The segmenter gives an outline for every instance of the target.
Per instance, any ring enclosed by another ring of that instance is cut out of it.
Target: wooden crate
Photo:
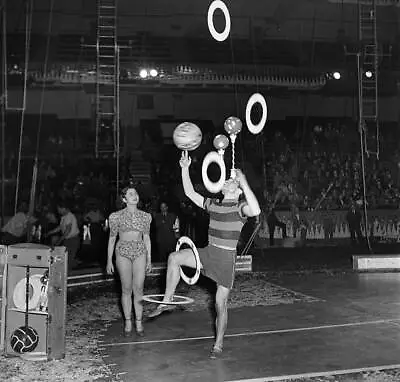
[[[66,312],[67,278],[67,256],[65,247],[57,247],[53,249],[45,246],[33,244],[21,244],[7,247],[3,294],[4,312],[4,355],[9,356],[21,356],[11,348],[10,340],[13,332],[25,323],[25,309],[21,305],[21,293],[25,299],[25,285],[27,267],[29,267],[32,290],[31,301],[35,300],[41,288],[38,281],[45,272],[49,274],[47,295],[48,299],[48,306],[47,311],[40,311],[37,304],[28,311],[29,324],[39,333],[39,344],[33,352],[24,354],[23,357],[29,359],[42,359],[46,360],[61,359],[65,357],[65,334]]]

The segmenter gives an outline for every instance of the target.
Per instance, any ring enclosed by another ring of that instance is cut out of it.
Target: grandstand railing
[[[289,211],[280,211],[276,212],[278,219],[286,224],[288,237],[300,236],[300,230],[306,230],[306,239],[313,240],[322,240],[326,239],[327,229],[332,233],[332,239],[345,239],[350,238],[350,230],[346,220],[346,210],[339,211],[301,212],[301,219],[302,223],[295,233],[290,213]],[[378,241],[389,242],[400,242],[400,212],[397,210],[373,210],[369,212],[368,230],[369,236]],[[262,226],[259,232],[259,237],[264,238],[269,238],[268,224],[264,217]],[[283,238],[281,230],[275,228],[274,238],[279,239]],[[361,224],[361,231],[364,237],[366,233],[365,224]],[[330,220],[328,225],[323,221],[327,219],[327,215]]]

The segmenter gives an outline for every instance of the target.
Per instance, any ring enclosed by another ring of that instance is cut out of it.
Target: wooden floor
[[[194,313],[178,312],[162,316],[146,324],[146,336],[138,339],[134,334],[129,339],[121,335],[121,322],[112,322],[105,330],[100,349],[105,361],[116,369],[122,380],[147,382],[220,381],[269,381],[282,379],[289,376],[323,375],[361,369],[392,367],[400,364],[399,342],[400,338],[400,273],[374,274],[355,274],[347,273],[330,276],[323,274],[280,276],[271,281],[286,288],[317,298],[320,302],[234,309],[229,311],[229,322],[223,356],[218,360],[210,360],[207,355],[213,343],[212,319],[208,310]]]

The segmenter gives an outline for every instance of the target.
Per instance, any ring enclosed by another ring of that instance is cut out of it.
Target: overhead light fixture
[[[147,78],[148,76],[148,71],[145,69],[141,69],[139,73],[140,77],[143,79]]]

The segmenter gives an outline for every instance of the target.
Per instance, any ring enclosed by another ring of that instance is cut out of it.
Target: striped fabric
[[[204,209],[210,214],[210,221],[208,233],[209,245],[213,245],[227,248],[236,249],[237,244],[240,237],[241,231],[246,220],[246,217],[241,216],[241,209],[244,205],[236,201],[219,201],[208,198],[205,198],[204,203]]]

